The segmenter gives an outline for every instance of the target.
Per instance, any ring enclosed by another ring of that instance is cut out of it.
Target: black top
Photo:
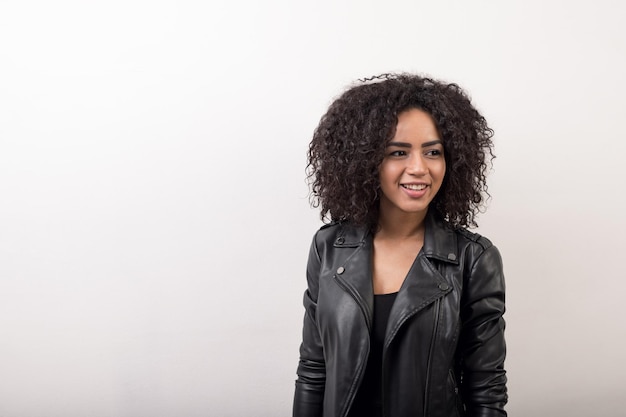
[[[382,356],[385,334],[389,315],[397,294],[397,292],[388,294],[374,295],[373,326],[370,339],[370,352],[367,365],[363,379],[350,410],[348,417],[382,417]]]

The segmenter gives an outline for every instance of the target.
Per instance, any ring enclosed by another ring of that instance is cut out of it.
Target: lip
[[[400,188],[405,194],[411,198],[419,198],[424,196],[427,192],[430,186],[430,185],[425,183],[419,182],[411,182],[409,183],[404,183],[400,184]],[[421,190],[412,190],[404,187],[403,185],[424,185],[425,187]]]

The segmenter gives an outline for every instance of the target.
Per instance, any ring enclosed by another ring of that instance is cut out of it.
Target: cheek
[[[379,181],[381,185],[388,182],[393,180],[394,176],[394,171],[393,166],[392,166],[388,164],[385,164],[380,167],[379,172]]]
[[[442,186],[446,176],[446,166],[445,162],[441,164],[440,164],[431,171],[434,180],[437,184],[439,189]]]
[[[438,176],[442,178],[445,176],[446,172],[446,164],[445,160],[441,160],[439,164],[436,166],[435,171],[436,173],[437,171]]]

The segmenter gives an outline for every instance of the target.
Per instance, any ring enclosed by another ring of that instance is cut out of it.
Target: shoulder
[[[455,227],[435,213],[427,217],[426,222],[426,231],[424,241],[424,252],[429,257],[458,265],[460,263],[466,267],[470,266],[480,255],[494,247],[491,241],[485,237],[479,234],[460,227]]]
[[[497,272],[496,276],[501,274],[503,268],[501,255],[497,247],[493,244],[491,240],[478,233],[469,231],[466,229],[461,228],[454,230],[458,237],[459,252],[463,254],[465,268],[470,271],[479,273],[484,276],[486,271],[491,271],[490,275]]]
[[[333,241],[339,235],[341,228],[341,224],[338,222],[334,222],[327,224],[325,224],[318,229],[315,233],[313,239],[314,243],[317,247],[322,246],[327,243]]]
[[[493,264],[501,264],[501,257],[498,248],[494,245],[490,239],[476,232],[471,231],[465,228],[458,227],[452,229],[456,239],[458,253],[463,261],[462,263],[465,268],[473,269],[477,262],[485,262]]]
[[[362,244],[367,234],[367,230],[365,228],[356,226],[346,222],[334,222],[324,225],[314,234],[314,242],[318,250],[323,248],[332,247],[349,247],[358,246]]]
[[[321,227],[314,235],[310,250],[307,276],[311,279],[326,275],[330,271],[334,270],[333,267],[338,261],[338,259],[344,259],[360,247],[364,242],[367,235],[366,229],[357,227],[347,223],[335,222]],[[309,283],[310,286],[318,284]]]
[[[464,228],[458,228],[454,229],[460,243],[466,245],[474,245],[480,248],[484,251],[493,246],[493,243],[487,238],[478,233],[470,231]]]

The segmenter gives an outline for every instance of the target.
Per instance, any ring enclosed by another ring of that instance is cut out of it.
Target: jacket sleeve
[[[504,368],[506,349],[504,335],[505,324],[503,317],[505,310],[505,287],[501,257],[499,252],[495,246],[490,245],[476,259],[466,280],[463,297],[461,303],[462,326],[459,344],[461,372],[460,391],[466,410],[466,417],[502,417],[507,415],[504,407],[507,401],[506,374]]]
[[[319,274],[321,266],[321,261],[314,238],[309,254],[307,266],[307,289],[304,294],[304,306],[305,310],[302,341],[300,348],[300,358],[297,373],[293,411],[293,417],[321,417],[323,413],[323,403],[326,375],[323,348],[316,320],[316,313],[319,284]]]

